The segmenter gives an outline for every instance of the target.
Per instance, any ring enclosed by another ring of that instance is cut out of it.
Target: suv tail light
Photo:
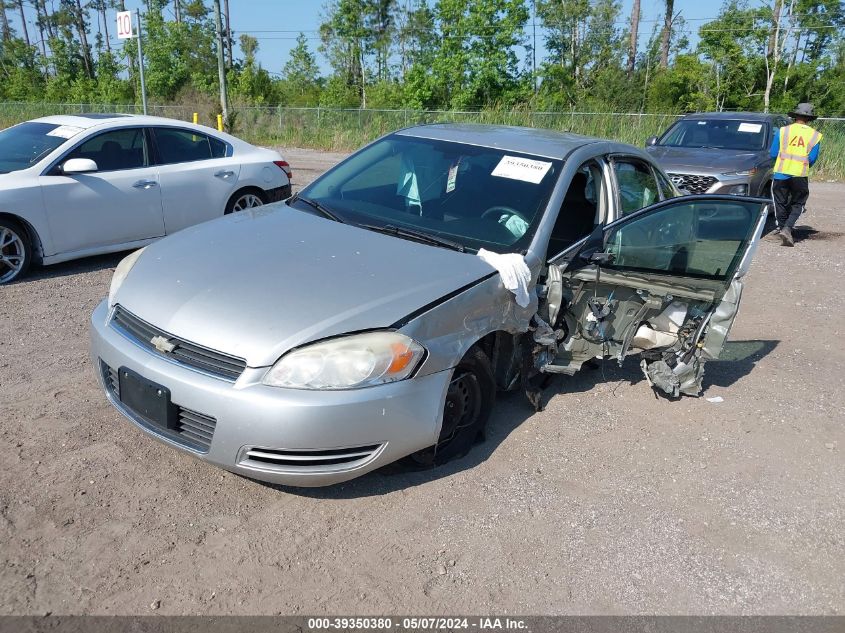
[[[288,162],[283,160],[273,161],[275,165],[276,165],[285,172],[289,180],[292,179],[292,171],[290,166]]]

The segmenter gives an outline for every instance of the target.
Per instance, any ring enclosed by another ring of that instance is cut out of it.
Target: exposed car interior
[[[683,393],[697,393],[701,386],[701,367],[698,342],[708,314],[713,310],[740,263],[759,218],[759,204],[754,202],[676,200],[665,207],[618,225],[606,232],[604,250],[609,256],[601,264],[601,270],[565,264],[562,273],[551,267],[547,285],[547,312],[543,315],[558,334],[546,337],[555,360],[543,356],[544,371],[552,373],[573,373],[587,360],[599,354],[621,360],[630,353],[643,353],[643,370],[651,383],[673,396]],[[727,324],[732,320],[739,294],[718,318]]]
[[[604,209],[605,199],[601,167],[593,160],[582,166],[574,175],[566,194],[551,234],[548,250],[548,256],[556,255],[587,235],[601,222],[606,213]]]

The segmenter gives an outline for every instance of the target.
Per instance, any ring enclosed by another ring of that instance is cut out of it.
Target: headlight
[[[264,377],[263,384],[271,386],[300,389],[350,389],[370,386],[403,380],[415,370],[425,353],[424,348],[414,340],[397,332],[372,332],[344,337],[313,344],[288,353],[279,360]]]
[[[723,172],[722,175],[727,176],[754,176],[757,172],[757,168],[751,168],[751,169],[735,171],[727,172]]]
[[[111,281],[108,302],[109,308],[113,307],[115,296],[128,274],[146,247],[144,247],[134,252],[122,259],[116,268]]]

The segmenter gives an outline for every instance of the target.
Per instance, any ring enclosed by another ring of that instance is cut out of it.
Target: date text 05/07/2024
[[[309,630],[348,630],[352,629],[365,630],[399,630],[406,631],[439,630],[528,630],[527,623],[521,619],[493,617],[478,617],[474,618],[458,617],[404,617],[400,620],[387,617],[333,617],[329,618],[308,618],[307,625]]]

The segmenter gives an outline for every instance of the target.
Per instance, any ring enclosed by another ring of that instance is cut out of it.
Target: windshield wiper
[[[361,224],[360,227],[373,231],[434,245],[445,247],[461,252],[465,252],[466,248],[463,244],[424,232],[389,224],[382,226]]]
[[[345,221],[336,214],[317,201],[300,196],[297,192],[289,201],[289,203],[300,201],[310,206],[328,218],[339,223],[345,223]]]

